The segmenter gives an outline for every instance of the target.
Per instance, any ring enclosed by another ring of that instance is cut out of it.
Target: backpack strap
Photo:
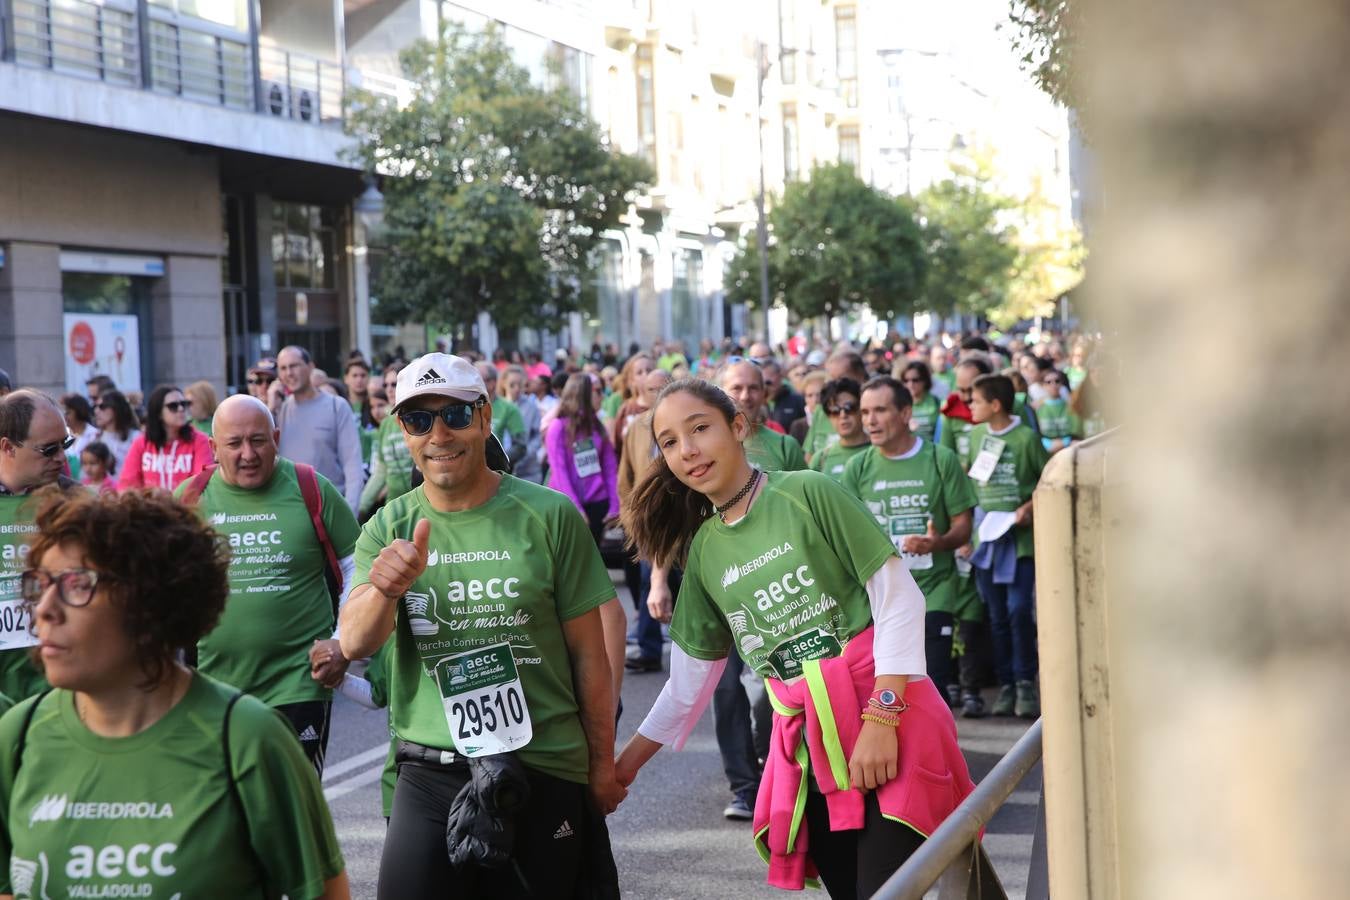
[[[196,506],[201,496],[218,467],[216,464],[211,464],[200,471],[190,479],[179,498],[181,502],[190,507]]]
[[[46,696],[52,692],[53,688],[49,687],[38,695],[36,699],[25,712],[21,728],[16,743],[14,758],[13,775],[16,775],[21,765],[23,752],[26,745],[26,738],[37,709]]]
[[[302,463],[294,463],[298,482],[316,536],[322,549],[325,559],[325,578],[332,598],[334,619],[337,620],[339,599],[343,588],[342,572],[338,557],[322,519],[323,501],[317,475],[313,467]]]

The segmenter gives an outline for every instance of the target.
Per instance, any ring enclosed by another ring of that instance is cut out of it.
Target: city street
[[[663,752],[645,769],[621,809],[608,820],[624,896],[638,900],[712,900],[733,895],[746,900],[786,896],[764,884],[765,868],[751,844],[749,823],[725,821],[721,812],[729,797],[708,712],[681,753]],[[379,779],[387,748],[387,721],[385,711],[369,711],[337,698],[324,785],[345,856],[354,898],[373,898],[385,828],[380,812]],[[1011,898],[1023,897],[1040,784],[1038,768],[1016,791],[988,829],[984,843]],[[1025,723],[1011,719],[988,719],[977,721],[957,720],[973,778],[980,780],[1025,730]],[[623,692],[625,712],[619,730],[620,744],[633,732],[665,681],[664,674],[628,675]],[[615,585],[631,617],[633,611],[622,583]]]

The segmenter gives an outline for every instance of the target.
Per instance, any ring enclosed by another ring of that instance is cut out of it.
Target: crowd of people
[[[349,894],[342,859],[320,788],[335,692],[389,712],[391,741],[382,801],[389,827],[379,877],[380,897],[618,896],[605,821],[661,746],[681,746],[710,703],[730,796],[724,816],[749,821],[774,885],[795,889],[819,877],[833,897],[870,896],[972,788],[952,716],[1039,716],[1032,493],[1049,456],[1103,429],[1101,354],[1091,341],[949,335],[850,346],[703,344],[692,358],[679,342],[577,354],[428,354],[373,363],[354,351],[335,380],[295,345],[251,367],[245,390],[220,402],[210,383],[156,387],[143,401],[101,376],[60,399],[0,383],[0,706],[13,707],[0,722],[0,836],[13,896],[168,896],[174,892],[336,898]],[[659,698],[625,748],[614,747],[623,674],[669,673]],[[636,609],[631,630],[607,568],[620,569]]]

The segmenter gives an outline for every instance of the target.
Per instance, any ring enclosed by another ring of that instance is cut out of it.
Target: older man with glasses
[[[26,566],[29,536],[38,530],[35,522],[36,506],[31,497],[35,490],[54,483],[66,490],[76,483],[64,476],[65,449],[74,443],[57,402],[38,392],[22,388],[0,399],[0,692],[14,702],[45,690],[47,681],[29,659],[29,649],[38,642],[29,628],[28,613],[20,596],[19,579]]]

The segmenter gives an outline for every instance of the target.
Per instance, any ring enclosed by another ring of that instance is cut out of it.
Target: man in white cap
[[[615,697],[600,608],[623,610],[585,522],[562,494],[489,468],[492,404],[482,378],[469,361],[432,352],[399,372],[394,410],[424,484],[386,504],[366,525],[357,543],[355,584],[341,615],[341,649],[347,658],[368,657],[394,636],[389,657],[391,724],[398,740],[398,776],[379,878],[380,897],[573,896],[585,870],[593,877],[597,845],[612,867],[602,815],[613,811],[627,793],[614,777]],[[512,867],[453,866],[446,853],[446,823],[453,800],[470,781],[470,759],[506,753],[522,764],[530,789],[524,808],[516,815]]]

